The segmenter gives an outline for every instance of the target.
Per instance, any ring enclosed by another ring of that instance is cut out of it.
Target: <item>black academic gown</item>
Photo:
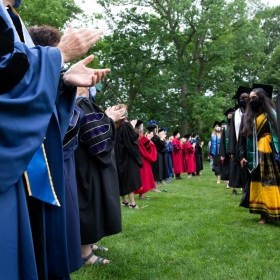
[[[228,128],[227,127],[227,131],[224,127],[222,131],[221,143],[220,152],[220,156],[224,157],[224,160],[222,165],[221,180],[229,181],[230,176],[231,160],[230,155],[227,149],[226,145],[226,141],[229,134]]]
[[[251,175],[246,166],[243,168],[240,167],[241,172],[245,174],[244,177],[245,178],[244,183],[243,195],[240,202],[240,206],[247,208],[249,208],[250,189]],[[238,152],[236,156],[236,160],[240,162],[243,158],[247,158],[247,138],[239,134],[238,142],[237,149],[238,147]],[[240,131],[242,131],[243,125],[243,116],[242,119],[240,127]]]
[[[197,142],[195,147],[195,151],[196,167],[196,175],[199,175],[201,170],[203,170],[203,166],[202,153],[202,149],[198,142]]]
[[[75,154],[76,176],[78,191],[81,239],[81,244],[84,245],[95,243],[104,237],[121,232],[121,215],[119,199],[118,179],[113,147],[114,148],[116,133],[113,120],[108,117],[104,111],[100,108],[91,100],[87,98],[78,98],[76,104],[84,111],[85,116],[81,121],[81,125],[79,133],[79,144]]]
[[[155,181],[159,182],[169,177],[168,174],[167,164],[166,151],[165,142],[161,140],[160,140],[159,136],[155,135],[151,138],[151,140],[155,145],[158,153],[157,158],[157,159],[155,162],[151,163],[153,172],[154,178]]]
[[[230,169],[229,187],[235,187],[244,188],[246,183],[246,169],[241,169],[240,165],[239,156],[239,150],[237,137],[237,133],[235,127],[235,113],[232,114],[232,115],[230,127],[229,140],[229,145],[228,149],[230,154],[234,154],[235,156],[235,161],[231,163]],[[240,136],[239,134],[238,138],[238,140]],[[241,128],[240,126],[240,130],[241,132]]]
[[[115,146],[116,160],[119,179],[119,192],[120,196],[124,196],[135,191],[140,188],[142,184],[140,172],[140,168],[142,167],[142,161],[138,143],[139,134],[135,132],[134,128],[132,126],[129,122],[122,123],[117,131],[117,140]]]

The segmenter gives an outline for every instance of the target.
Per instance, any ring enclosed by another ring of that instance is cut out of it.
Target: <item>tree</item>
[[[267,62],[264,68],[264,70],[260,75],[260,81],[265,84],[270,84],[274,86],[274,88],[280,89],[280,72],[279,68],[280,60],[280,45],[275,48],[273,54],[272,52],[271,57]]]
[[[188,123],[192,130],[198,130],[200,134],[205,127],[204,122],[208,125],[209,116],[221,115],[231,104],[231,98],[239,85],[249,85],[255,78],[255,73],[260,60],[264,55],[265,40],[258,21],[254,19],[252,13],[248,14],[248,8],[245,0],[234,0],[230,2],[223,0],[202,0],[198,1],[186,0],[177,1],[173,0],[155,0],[123,1],[106,0],[98,2],[105,10],[105,19],[113,32],[111,50],[106,54],[111,56],[111,64],[118,69],[107,83],[111,90],[121,94],[124,102],[129,102],[131,110],[135,104],[146,110],[148,116],[156,114],[156,110],[165,118],[164,112],[173,112],[174,118],[178,120],[184,134],[188,129]],[[147,104],[153,104],[152,99],[156,96],[147,94],[148,84],[150,84],[149,91],[157,94],[156,101],[168,99],[174,94],[170,111],[168,105],[148,108]],[[128,8],[116,15],[111,12],[110,6],[128,4]],[[137,89],[132,95],[128,95],[121,90],[131,88]],[[205,106],[210,99],[214,106]],[[141,7],[149,7],[148,11],[141,11]],[[163,95],[162,82],[165,86],[165,92]],[[210,92],[210,96],[205,96],[206,92]],[[141,106],[143,99],[147,101]],[[256,7],[259,1],[255,0]],[[118,60],[114,61],[117,54]],[[201,118],[207,116],[205,120]]]
[[[79,15],[84,12],[76,5],[74,0],[24,0],[18,11],[26,26],[34,26],[49,25],[58,28],[63,28],[66,23],[73,19],[77,19]]]

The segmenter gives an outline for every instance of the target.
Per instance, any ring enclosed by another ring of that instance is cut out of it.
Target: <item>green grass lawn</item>
[[[215,177],[209,167],[209,163],[205,162],[202,176],[189,179],[185,173],[182,180],[178,181],[173,180],[171,184],[159,186],[162,191],[165,187],[169,191],[159,193],[149,192],[150,201],[136,199],[139,210],[122,207],[123,230],[121,234],[103,238],[99,244],[109,248],[109,252],[101,252],[96,254],[111,260],[111,264],[103,265],[87,265],[70,276],[72,280],[112,279],[128,280],[162,279],[239,279],[263,279],[267,280],[280,279],[280,224],[270,223],[263,225],[258,225],[259,215],[251,215],[248,210],[238,206],[242,195],[239,189],[239,196],[233,196],[231,189],[226,189],[223,181],[218,185]]]

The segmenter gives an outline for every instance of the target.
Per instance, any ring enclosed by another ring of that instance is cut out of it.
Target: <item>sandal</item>
[[[98,257],[97,258],[93,264],[108,264],[110,261],[104,258]],[[94,253],[92,253],[87,256],[88,257],[83,258],[83,264],[87,264],[85,263],[90,260],[94,255],[95,257]],[[104,261],[108,261],[109,262],[104,262]]]
[[[94,251],[106,251],[107,253],[108,250],[109,249],[102,246],[95,244],[91,244],[91,249]],[[93,249],[93,246],[97,246],[97,248],[95,249]]]
[[[124,202],[123,200],[122,205],[123,206],[129,206],[129,202]]]
[[[132,209],[139,209],[138,205],[134,204],[135,205],[129,204],[129,208]]]

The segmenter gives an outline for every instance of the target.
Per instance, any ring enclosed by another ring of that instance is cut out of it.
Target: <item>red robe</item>
[[[185,172],[190,173],[188,174],[196,172],[196,164],[195,153],[195,149],[189,141],[187,141],[184,146],[185,156],[186,168]]]
[[[174,149],[172,153],[172,157],[173,163],[174,174],[179,174],[183,172],[183,159],[182,152],[183,146],[177,138],[174,138],[172,142]]]
[[[133,193],[138,194],[143,194],[155,187],[154,179],[152,170],[151,163],[156,161],[157,157],[157,152],[156,147],[153,142],[149,140],[146,136],[142,135],[140,135],[139,142],[139,147],[142,160],[143,166],[140,170],[141,180],[142,180],[142,184],[141,188],[140,188]]]

